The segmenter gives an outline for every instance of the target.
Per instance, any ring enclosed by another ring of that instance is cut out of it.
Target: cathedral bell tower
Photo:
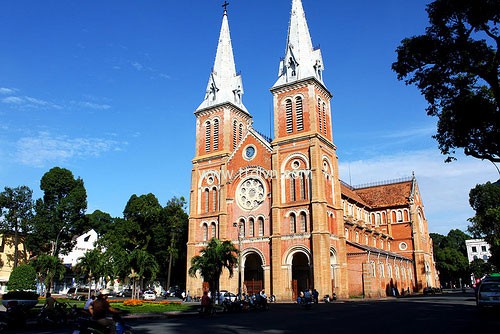
[[[294,291],[314,287],[322,293],[332,293],[343,294],[337,287],[344,286],[340,282],[346,280],[345,259],[345,244],[336,148],[333,141],[330,103],[332,96],[323,81],[323,72],[324,68],[321,51],[313,46],[301,0],[293,0],[285,53],[279,64],[278,79],[271,89],[274,107],[274,133],[272,162],[273,170],[281,171],[281,178],[274,180],[273,187],[272,219],[273,225],[272,251],[278,254],[287,251],[283,245],[284,232],[289,230],[295,241],[299,241],[307,259],[308,273],[292,271],[292,280],[290,288]],[[284,277],[278,255],[273,257],[273,277]],[[332,270],[334,266],[338,269],[337,274]]]
[[[187,258],[191,258],[198,253],[200,247],[199,243],[214,238],[223,239],[227,238],[228,229],[226,200],[227,196],[226,183],[221,178],[227,171],[228,158],[245,135],[253,119],[242,102],[243,88],[241,76],[236,71],[231,40],[226,5],[224,10],[214,65],[209,77],[204,99],[195,112],[196,122],[196,145],[191,180],[189,230],[188,235]],[[201,286],[200,279],[192,278],[187,274],[187,286]]]

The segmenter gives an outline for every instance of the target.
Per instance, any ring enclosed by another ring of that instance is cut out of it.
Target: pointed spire
[[[293,0],[292,5],[291,16],[289,24],[285,56],[280,62],[279,77],[273,88],[284,84],[312,77],[323,83],[322,75],[323,67],[323,63],[320,49],[314,49],[301,0]]]
[[[246,112],[249,113],[242,102],[243,88],[241,76],[237,74],[235,65],[227,14],[227,2],[223,4],[224,11],[214,66],[209,78],[204,100],[197,109],[197,111],[205,108],[224,103],[231,103]]]

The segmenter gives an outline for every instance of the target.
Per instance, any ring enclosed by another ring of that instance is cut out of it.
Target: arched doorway
[[[311,277],[311,270],[309,260],[306,254],[301,252],[297,252],[293,255],[292,264],[292,279],[293,299],[296,299],[299,291],[303,291],[312,287],[313,283]]]
[[[262,266],[263,265],[261,257],[255,253],[251,253],[246,256],[245,262],[244,273],[244,283],[243,292],[250,294],[257,293],[264,288],[264,274]]]

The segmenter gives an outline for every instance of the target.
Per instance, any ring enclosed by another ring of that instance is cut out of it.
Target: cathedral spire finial
[[[322,75],[323,67],[323,63],[320,49],[314,49],[303,7],[301,0],[293,0],[289,24],[285,56],[280,62],[279,77],[273,87],[312,77],[323,83]]]
[[[229,4],[226,0],[223,5],[224,11],[215,60],[212,72],[210,75],[204,100],[197,109],[197,111],[213,106],[225,103],[230,103],[248,113],[242,102],[243,88],[242,80],[240,75],[236,73],[236,69],[231,40],[227,12],[227,7]]]
[[[224,14],[227,14],[227,6],[230,4],[226,1],[223,2],[225,3],[221,6],[224,8]]]

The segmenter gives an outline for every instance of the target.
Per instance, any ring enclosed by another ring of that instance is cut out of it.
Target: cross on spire
[[[227,6],[230,4],[225,0],[223,5],[221,6],[224,7],[224,12],[227,12]]]

